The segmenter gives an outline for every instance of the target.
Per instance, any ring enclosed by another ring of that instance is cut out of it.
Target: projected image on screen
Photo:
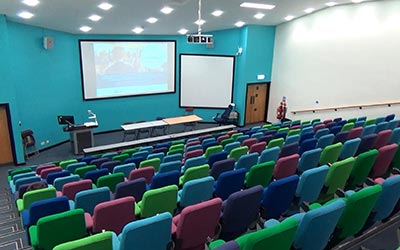
[[[81,60],[83,85],[84,99],[94,99],[136,95],[164,93],[170,93],[175,91],[175,41],[80,41]]]

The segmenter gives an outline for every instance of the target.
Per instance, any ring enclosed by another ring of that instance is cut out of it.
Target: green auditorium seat
[[[234,158],[235,160],[235,162],[236,160],[237,162],[240,157],[241,156],[247,154],[248,150],[248,147],[247,146],[243,146],[236,148],[232,149],[228,156],[226,157],[229,158]]]
[[[151,166],[155,169],[155,172],[158,172],[160,164],[161,164],[161,159],[159,158],[154,158],[146,160],[145,160],[141,162],[140,163],[139,168],[141,168]]]
[[[175,185],[170,185],[161,188],[153,189],[149,190],[145,192],[141,201],[136,204],[135,209],[135,215],[141,218],[145,218],[153,216],[164,212],[168,212],[174,215],[175,210],[177,207],[177,201],[178,187]]]
[[[66,168],[69,164],[76,163],[79,161],[75,159],[70,159],[68,160],[60,161],[59,164],[59,166],[63,168],[63,169],[67,169]]]
[[[245,185],[247,188],[252,187],[257,185],[261,185],[265,187],[269,184],[272,179],[273,169],[274,171],[275,162],[273,161],[267,161],[269,162],[265,162],[258,164],[257,164],[250,168],[249,172],[247,174],[246,172]]]
[[[122,174],[120,171],[120,173],[116,173],[103,176],[99,177],[97,180],[96,186],[99,188],[104,186],[109,187],[110,191],[113,193],[115,192],[115,188],[118,183],[123,182],[124,182],[125,177],[123,172]]]
[[[80,178],[83,178],[86,173],[90,171],[95,170],[97,169],[96,165],[90,165],[86,166],[77,168],[74,172],[74,174],[76,174],[80,176]]]
[[[130,158],[130,155],[127,153],[123,153],[118,155],[113,156],[111,160],[114,161],[120,161],[122,164],[126,159]]]
[[[20,212],[23,210],[29,209],[30,206],[33,202],[50,198],[52,198],[56,197],[56,189],[54,187],[50,187],[46,188],[25,192],[22,199],[18,199],[16,202],[18,211]]]
[[[365,181],[367,179],[370,172],[375,162],[376,158],[378,154],[378,150],[374,149],[373,149],[366,152],[359,154],[356,159],[346,186],[346,189],[353,189],[357,187],[355,186],[361,186]]]
[[[321,153],[319,164],[322,165],[327,164],[331,164],[337,161],[341,151],[342,147],[342,143],[340,142],[338,143],[326,146]]]
[[[267,148],[271,148],[277,146],[281,149],[283,146],[284,142],[284,138],[276,138],[278,139],[273,139],[270,141],[269,142],[267,146]]]
[[[56,246],[53,250],[118,250],[114,248],[113,247],[113,242],[117,239],[116,235],[112,232],[108,231],[96,234],[80,239],[67,242]]]
[[[223,150],[223,146],[221,145],[215,145],[217,146],[212,146],[207,148],[204,154],[204,156],[208,159],[210,155],[220,152]]]
[[[190,168],[185,171],[184,175],[181,176],[179,180],[179,185],[182,186],[187,182],[191,180],[192,180],[205,177],[209,175],[209,166],[208,164],[204,164],[204,165],[193,167]]]
[[[354,128],[354,123],[352,122],[346,122],[348,123],[344,124],[341,130],[343,132],[345,131],[349,131]]]

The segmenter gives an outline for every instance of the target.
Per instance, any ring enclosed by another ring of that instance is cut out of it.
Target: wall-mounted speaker
[[[54,45],[54,39],[51,37],[44,37],[43,40],[43,47],[48,50],[53,49]]]

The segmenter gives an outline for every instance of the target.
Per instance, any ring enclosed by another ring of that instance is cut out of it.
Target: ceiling
[[[132,34],[132,28],[139,26],[144,28],[143,34],[177,34],[178,29],[185,28],[191,33],[197,33],[197,26],[194,22],[198,19],[199,0],[149,0],[145,1],[131,0],[107,0],[114,7],[107,11],[100,9],[96,6],[106,0],[41,0],[37,6],[31,7],[23,4],[21,0],[0,0],[0,14],[5,14],[8,20],[75,34],[84,33],[78,29],[85,24],[93,29],[88,34]],[[351,0],[233,0],[202,0],[201,14],[206,23],[202,25],[203,32],[225,29],[235,28],[234,24],[238,21],[242,21],[247,24],[264,25],[276,25],[286,22],[284,18],[289,15],[297,17],[305,15],[304,9],[312,7],[318,10],[327,8],[326,3],[332,1],[341,4],[352,4]],[[262,10],[239,7],[243,1],[277,5],[273,10]],[[29,11],[35,15],[30,19],[22,19],[16,15],[22,11]],[[173,7],[174,11],[168,15],[161,13],[160,9],[165,6]],[[87,18],[93,14],[99,15],[103,18],[96,23]],[[219,17],[215,17],[210,13],[217,9],[225,12]],[[153,25],[145,21],[150,17],[154,17],[159,20]],[[266,15],[260,20],[253,17],[258,12]]]

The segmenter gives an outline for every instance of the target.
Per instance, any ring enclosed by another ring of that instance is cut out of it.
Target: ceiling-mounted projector
[[[201,34],[188,34],[187,37],[187,41],[188,43],[203,44],[212,44],[213,42],[213,35],[207,35],[203,34],[199,33]]]

